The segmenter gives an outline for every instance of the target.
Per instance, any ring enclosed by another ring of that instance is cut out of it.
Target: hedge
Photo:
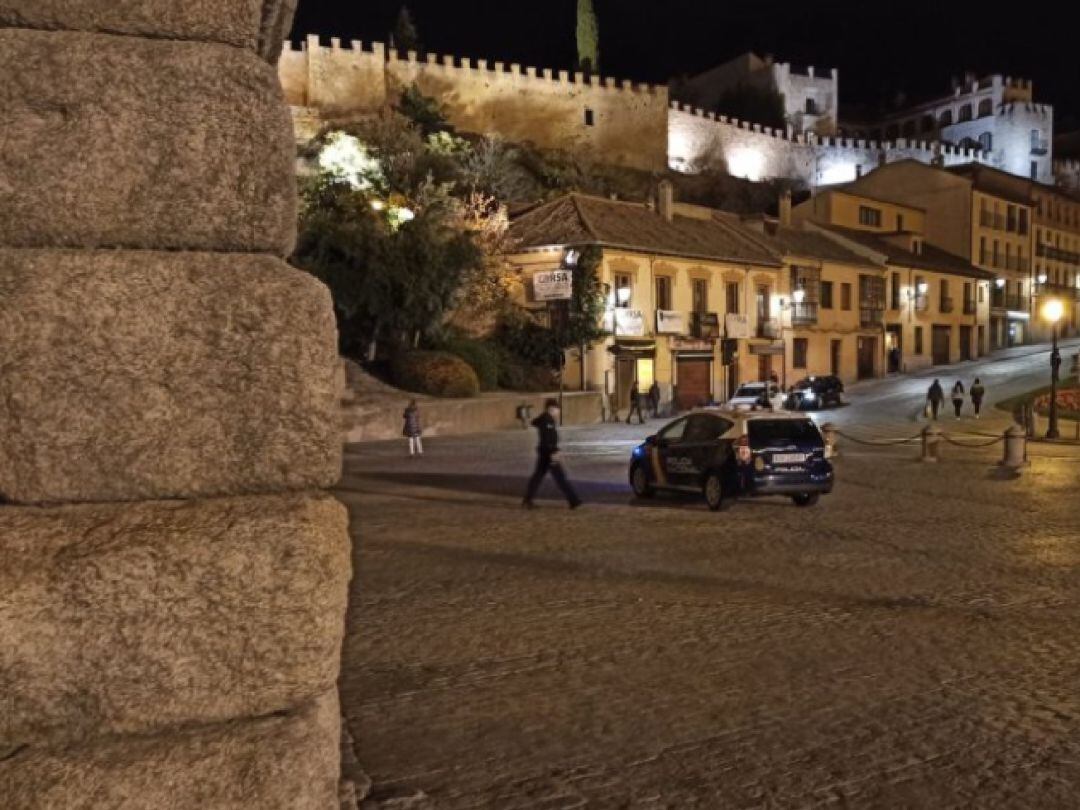
[[[393,358],[390,371],[395,385],[405,390],[439,397],[458,398],[476,397],[479,393],[480,386],[477,374],[469,364],[455,354],[443,351],[416,351],[401,352]]]

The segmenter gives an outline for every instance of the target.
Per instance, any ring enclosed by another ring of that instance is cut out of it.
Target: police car
[[[702,493],[709,508],[715,511],[727,506],[738,496],[782,495],[790,497],[797,506],[810,506],[818,502],[819,496],[832,490],[834,478],[832,465],[825,457],[824,438],[813,421],[804,414],[760,410],[748,411],[706,407],[672,422],[633,450],[628,478],[635,495],[640,498],[650,497],[658,490],[688,491]]]

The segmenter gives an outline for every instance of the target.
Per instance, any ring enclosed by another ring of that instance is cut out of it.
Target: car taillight
[[[749,464],[752,459],[752,453],[749,444],[749,440],[747,434],[739,437],[736,443],[736,451],[737,461],[741,464]]]

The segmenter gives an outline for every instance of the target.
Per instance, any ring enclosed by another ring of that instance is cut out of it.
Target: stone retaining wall
[[[6,810],[117,808],[330,810],[338,805],[339,723],[336,689],[350,561],[345,509],[322,491],[340,476],[340,375],[331,302],[325,288],[283,262],[296,237],[292,131],[273,65],[295,4],[292,0],[0,0],[0,104],[6,113],[0,158],[0,507],[0,804]]]

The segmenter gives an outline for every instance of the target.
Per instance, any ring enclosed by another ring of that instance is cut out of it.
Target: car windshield
[[[752,448],[788,447],[792,445],[803,446],[823,447],[823,440],[816,426],[811,420],[797,419],[756,419],[749,422],[749,437]]]
[[[735,397],[758,397],[764,393],[764,385],[743,385],[738,388],[735,393]]]

